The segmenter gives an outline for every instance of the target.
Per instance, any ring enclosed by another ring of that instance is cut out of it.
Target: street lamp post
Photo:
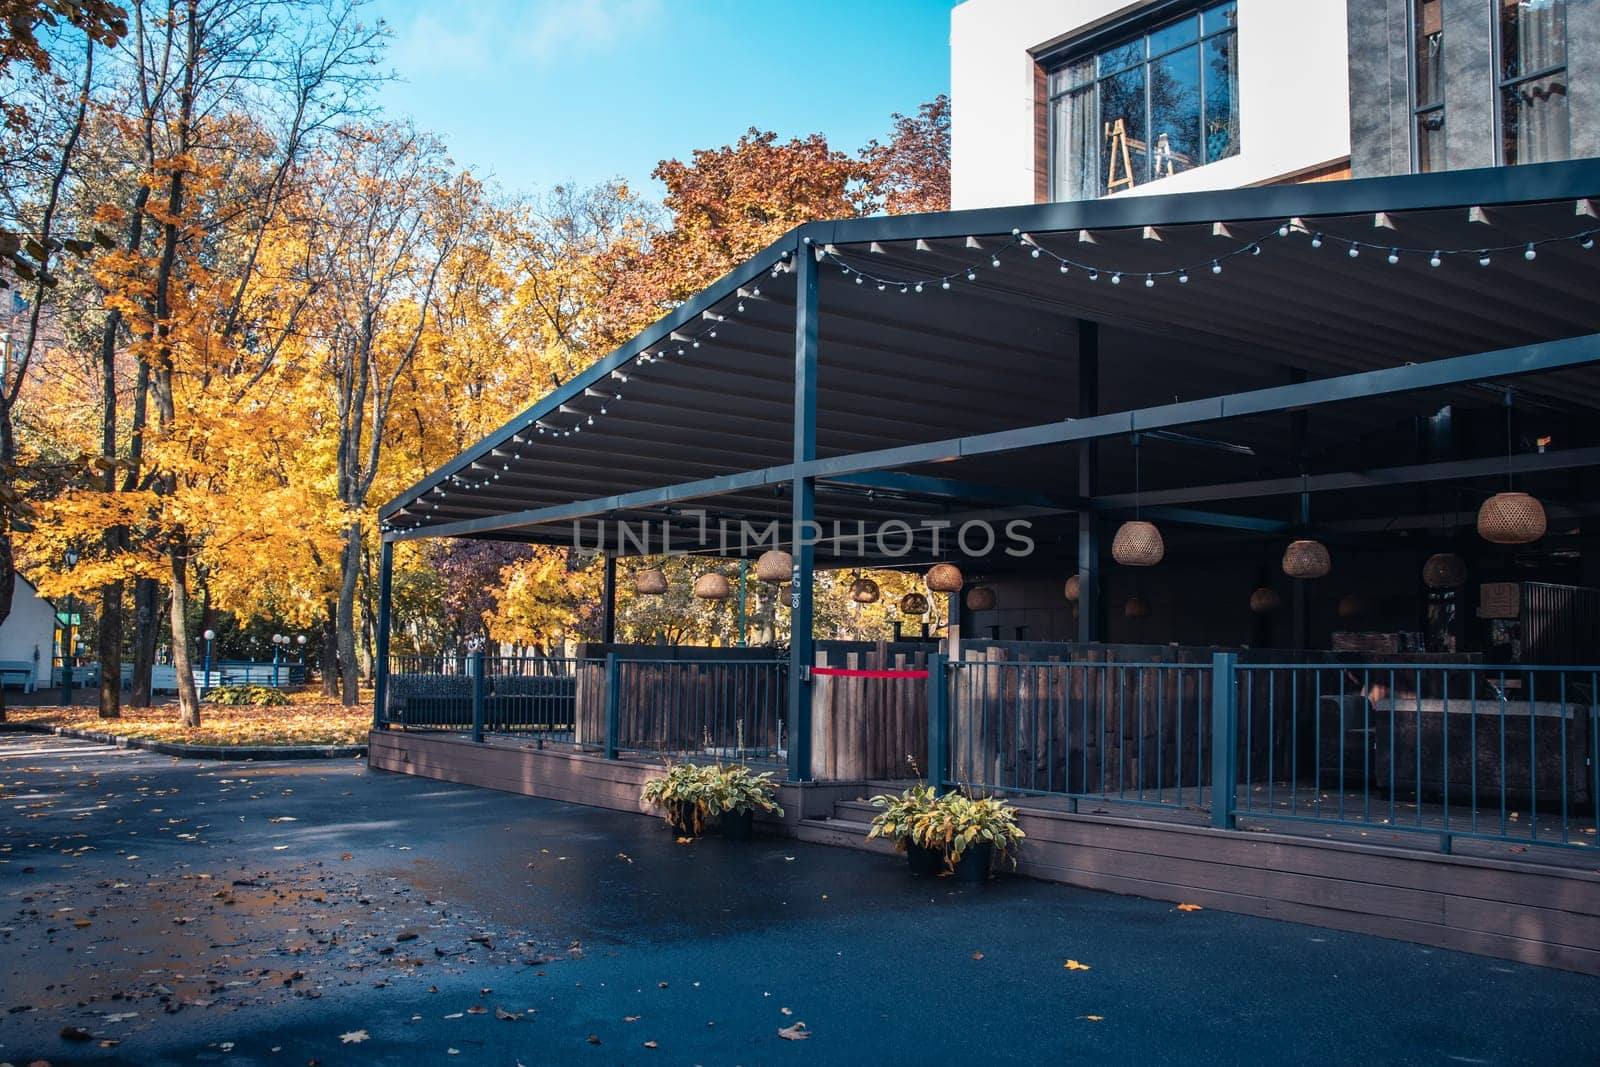
[[[302,670],[302,675],[300,684],[305,685],[307,680],[304,668],[304,650],[308,640],[306,635],[300,634],[295,637],[295,641],[298,647],[298,661]]]
[[[203,632],[205,644],[204,666],[201,699],[205,698],[211,686],[210,672],[211,668],[211,658],[212,642],[215,637],[215,630],[208,629]]]
[[[72,673],[72,657],[75,645],[73,637],[74,598],[70,589],[66,598],[67,607],[65,623],[61,647],[63,668],[62,689],[62,700],[64,705],[71,706],[73,702]],[[68,548],[63,555],[66,568],[69,572],[74,569],[80,555],[75,548]]]
[[[275,632],[271,639],[274,645],[273,678],[273,688],[279,688],[279,672],[282,648],[290,639],[284,635]]]

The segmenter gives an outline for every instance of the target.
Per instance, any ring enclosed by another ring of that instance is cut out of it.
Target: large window
[[[1088,199],[1131,188],[1239,153],[1236,3],[1230,0],[1204,7],[1133,38],[1088,54],[1079,54],[1053,67],[1049,73],[1051,189],[1054,200]]]
[[[1565,0],[1494,0],[1498,8],[1496,22],[1496,53],[1498,65],[1500,161],[1506,165],[1568,159],[1570,152]]]
[[[1416,171],[1422,172],[1446,170],[1445,139],[1445,112],[1442,59],[1443,37],[1442,12],[1443,0],[1413,0],[1412,54],[1413,58],[1413,116]]]

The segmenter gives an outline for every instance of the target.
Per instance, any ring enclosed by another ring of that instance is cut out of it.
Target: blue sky
[[[854,152],[870,137],[885,135],[892,111],[909,112],[949,87],[948,27],[953,0],[469,0],[448,4],[403,0],[376,0],[375,9],[393,28],[390,60],[402,82],[384,88],[380,100],[388,112],[408,114],[446,140],[456,161],[513,189],[545,188],[565,180],[587,185],[619,176],[654,198],[662,191],[648,176],[659,160],[731,142],[753,124],[787,137],[822,131],[834,147]]]

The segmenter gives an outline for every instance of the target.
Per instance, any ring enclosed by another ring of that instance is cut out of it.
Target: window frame
[[[1424,104],[1419,101],[1419,61],[1417,46],[1423,7],[1427,0],[1408,0],[1407,23],[1408,82],[1410,126],[1411,173],[1422,173],[1420,126],[1425,116],[1438,115],[1439,125],[1433,129],[1446,135],[1446,155],[1448,155],[1448,134],[1445,127],[1448,118],[1445,79],[1442,60],[1444,43],[1443,13],[1441,0],[1440,43],[1441,64],[1438,77],[1439,87],[1436,102]]]
[[[1506,154],[1504,105],[1507,94],[1528,83],[1538,81],[1570,70],[1570,54],[1568,46],[1568,6],[1566,0],[1561,0],[1560,16],[1561,20],[1563,61],[1531,72],[1521,72],[1510,78],[1504,77],[1503,0],[1488,0],[1491,20],[1491,47],[1493,63],[1492,102],[1495,139],[1494,157],[1496,166],[1514,166],[1530,162],[1547,162],[1547,160],[1506,162]],[[1567,159],[1571,159],[1571,132],[1569,124],[1567,151]],[[1569,93],[1566,101],[1569,123],[1571,116]]]
[[[1207,10],[1220,6],[1228,0],[1171,0],[1156,7],[1035,54],[1035,60],[1044,72],[1045,116],[1048,124],[1046,185],[1050,202],[1057,202],[1057,168],[1060,125],[1056,120],[1058,103],[1078,92],[1092,91],[1097,127],[1101,120],[1101,82],[1138,68],[1144,73],[1144,130],[1150,131],[1153,120],[1149,82],[1151,66],[1158,61],[1190,48],[1196,49],[1200,72],[1198,91],[1198,112],[1201,121],[1200,152],[1202,160],[1192,170],[1238,155],[1242,149],[1210,160],[1204,126],[1208,100],[1204,63],[1205,43],[1232,34],[1235,40],[1234,64],[1237,60],[1238,7],[1235,1],[1233,24],[1206,33],[1204,16]],[[1156,32],[1191,18],[1196,22],[1195,37],[1152,54],[1149,39]],[[1136,42],[1141,43],[1143,55],[1139,62],[1102,72],[1098,58],[1103,54]],[[1093,70],[1086,82],[1055,88],[1056,74],[1087,60]],[[1152,149],[1147,144],[1144,173],[1135,188],[1163,179],[1153,177]],[[1111,194],[1095,192],[1094,200]]]

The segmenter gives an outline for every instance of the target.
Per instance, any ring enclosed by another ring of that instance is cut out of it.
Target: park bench
[[[0,661],[0,686],[11,684],[21,684],[25,693],[32,693],[35,688],[35,666],[31,662],[23,661]]]

